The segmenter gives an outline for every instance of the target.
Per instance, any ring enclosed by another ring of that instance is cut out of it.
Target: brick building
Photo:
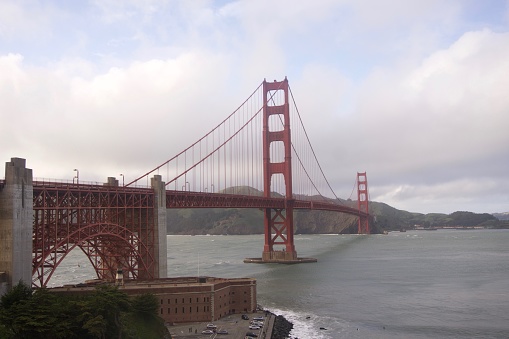
[[[256,293],[256,280],[252,278],[236,278],[194,277],[181,277],[179,278],[166,278],[147,281],[125,281],[123,286],[119,286],[120,290],[129,295],[135,295],[145,293],[150,293],[156,296],[160,303],[160,316],[167,323],[172,324],[190,322],[214,321],[230,314],[250,312],[254,312],[257,306]],[[81,284],[77,285],[69,285],[51,289],[52,292],[61,293],[86,293],[94,290],[94,284]]]

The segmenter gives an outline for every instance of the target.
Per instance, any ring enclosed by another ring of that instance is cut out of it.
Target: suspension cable
[[[342,201],[337,197],[337,196],[331,186],[325,175],[321,166],[318,160],[315,152],[311,143],[305,127],[302,121],[302,119],[298,108],[296,104],[295,99],[291,90],[290,85],[289,87],[288,85],[291,96],[293,102],[300,122],[307,140],[313,155],[321,173],[325,181],[335,198],[340,202]]]
[[[166,161],[152,170],[148,172],[134,180],[125,185],[127,187],[141,179],[157,170],[166,165],[173,160],[186,152],[200,142],[206,138],[222,125],[224,123],[228,120],[243,107],[243,105],[251,99],[255,93],[259,90],[263,83],[261,83],[245,101],[234,111],[220,123],[204,136],[188,147],[170,159]]]

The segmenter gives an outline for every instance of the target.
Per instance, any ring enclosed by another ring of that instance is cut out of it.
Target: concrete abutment
[[[5,180],[0,190],[0,270],[4,275],[4,283],[0,284],[0,289],[6,289],[0,292],[2,294],[20,281],[30,286],[32,281],[32,254],[33,220],[34,216],[33,209],[33,180],[32,169],[26,169],[26,160],[21,158],[11,158],[11,161],[6,163],[5,168]]]

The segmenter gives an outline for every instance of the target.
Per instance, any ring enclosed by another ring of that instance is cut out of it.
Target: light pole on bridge
[[[76,178],[76,182],[79,186],[79,170],[77,169],[72,170],[76,172],[76,175],[73,179],[73,184],[74,182],[74,178]]]
[[[120,176],[122,177],[122,185],[124,188],[125,185],[124,176],[121,172]]]

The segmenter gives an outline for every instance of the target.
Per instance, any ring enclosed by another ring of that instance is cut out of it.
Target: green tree
[[[155,296],[150,294],[144,294],[130,298],[116,287],[105,285],[98,287],[93,293],[73,295],[53,293],[49,290],[44,288],[33,291],[30,287],[20,283],[2,297],[0,301],[0,338],[28,338],[32,339],[47,338],[51,339],[70,338],[86,339],[91,338],[158,338],[167,337],[168,333],[163,321],[158,315],[158,302]]]
[[[14,338],[76,338],[79,332],[77,324],[74,318],[73,310],[69,307],[70,304],[68,300],[49,292],[47,289],[43,288],[35,291],[30,298],[23,299],[11,305],[8,310],[9,320],[8,325]]]
[[[0,299],[0,323],[4,329],[3,331],[7,333],[7,336],[16,336],[16,330],[14,323],[16,319],[16,315],[19,304],[30,299],[32,296],[32,289],[27,285],[20,280],[12,289],[3,295]]]
[[[96,336],[99,338],[122,338],[123,327],[121,321],[121,317],[122,313],[131,312],[131,306],[128,295],[118,290],[118,287],[106,285],[102,285],[97,288],[95,292],[91,295],[86,304],[85,310],[90,316],[85,318],[86,327],[90,330],[92,329],[95,334],[101,333],[101,336]]]
[[[27,300],[27,299],[31,298],[33,292],[30,286],[27,285],[21,280],[9,291],[0,297],[0,307],[3,309],[9,309],[13,305],[23,300]]]
[[[158,318],[158,312],[159,306],[157,298],[153,294],[146,293],[139,295],[135,296],[131,299],[131,303],[134,315],[145,319]]]

